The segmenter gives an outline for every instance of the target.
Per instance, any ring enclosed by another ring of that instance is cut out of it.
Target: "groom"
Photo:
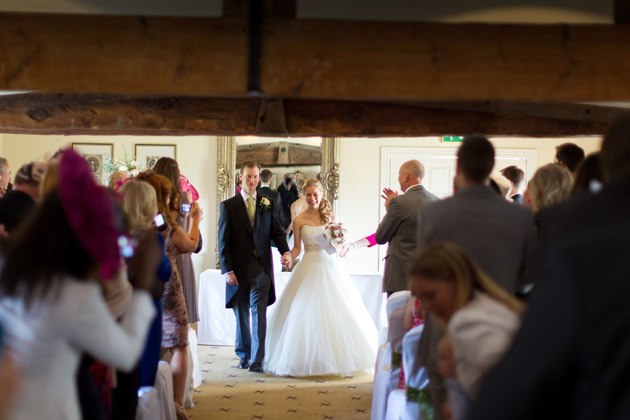
[[[254,372],[262,372],[262,363],[264,358],[266,327],[266,307],[276,301],[274,284],[271,245],[272,239],[282,254],[282,264],[291,267],[291,256],[285,235],[276,216],[274,200],[259,196],[256,191],[260,178],[260,167],[255,161],[244,162],[240,170],[241,183],[241,193],[221,203],[220,210],[218,239],[219,255],[222,273],[226,275],[226,307],[234,310],[237,326],[235,350],[240,359],[238,367]],[[251,312],[253,337],[250,331],[250,308]]]

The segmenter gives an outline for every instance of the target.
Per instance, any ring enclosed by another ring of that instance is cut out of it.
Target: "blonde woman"
[[[299,255],[304,244],[305,254],[296,266],[289,281],[270,318],[267,334],[264,370],[278,375],[303,376],[341,375],[374,367],[378,337],[375,326],[352,281],[334,255],[329,255],[319,244],[316,237],[324,233],[326,226],[335,220],[330,203],[324,198],[322,184],[316,179],[310,179],[305,183],[304,196],[308,207],[294,219],[295,244],[291,252],[292,260]]]
[[[520,326],[520,319],[525,307],[522,303],[509,295],[485,274],[467,254],[457,245],[446,242],[428,246],[413,263],[410,272],[412,294],[419,298],[426,312],[433,313],[446,324],[448,333],[451,339],[455,361],[457,378],[467,395],[474,400],[487,373],[502,357]]]
[[[525,204],[537,213],[543,208],[558,204],[568,199],[573,185],[573,177],[567,168],[556,164],[548,164],[537,169],[528,184],[524,199]]]

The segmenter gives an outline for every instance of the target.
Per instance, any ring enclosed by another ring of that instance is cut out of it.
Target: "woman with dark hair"
[[[570,195],[572,197],[585,192],[596,193],[600,191],[603,185],[603,176],[601,162],[600,152],[596,152],[590,154],[581,162],[577,168],[573,185]]]
[[[176,218],[178,224],[192,239],[195,233],[201,243],[201,237],[198,223],[191,217],[192,205],[192,200],[189,194],[183,192],[180,185],[181,175],[179,166],[176,160],[166,157],[162,157],[156,163],[153,169],[156,173],[164,176],[170,180],[173,187],[170,200],[170,211]],[[199,322],[196,278],[192,261],[192,257],[190,252],[181,252],[176,259],[177,268],[181,280],[190,324]],[[201,244],[193,252],[199,252]]]
[[[162,347],[171,351],[171,369],[173,376],[174,399],[178,415],[183,418],[187,418],[183,405],[186,382],[188,362],[188,316],[180,277],[176,264],[176,256],[182,252],[191,252],[195,250],[198,244],[198,231],[196,236],[188,236],[177,223],[175,216],[170,210],[169,205],[172,194],[172,183],[165,177],[149,170],[138,175],[138,179],[148,183],[155,189],[158,211],[162,213],[168,224],[168,228],[161,232],[166,242],[166,252],[172,265],[172,272],[171,277],[165,286],[162,302],[163,315],[162,340]],[[201,209],[197,206],[191,206],[191,216],[197,226],[201,216]]]
[[[138,361],[144,345],[148,329],[155,312],[150,294],[160,256],[159,245],[151,231],[143,233],[134,257],[128,262],[135,276],[135,287],[129,308],[119,325],[111,315],[103,298],[99,281],[107,281],[123,269],[118,242],[122,233],[116,224],[114,205],[104,189],[96,184],[84,159],[70,150],[63,150],[58,170],[58,185],[49,192],[31,219],[10,238],[6,250],[6,262],[0,278],[0,319],[6,331],[6,345],[20,367],[20,386],[10,418],[25,419],[77,420],[81,418],[75,377],[81,353],[87,352],[95,358],[123,370],[131,370]]]

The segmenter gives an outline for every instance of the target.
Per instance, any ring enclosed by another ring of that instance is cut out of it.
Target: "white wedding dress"
[[[296,266],[288,283],[268,323],[264,371],[278,375],[303,376],[342,375],[374,367],[378,337],[376,327],[351,279],[339,262],[335,254],[330,256],[321,247],[315,238],[324,231],[324,227],[304,225],[301,230],[305,251],[303,258]]]

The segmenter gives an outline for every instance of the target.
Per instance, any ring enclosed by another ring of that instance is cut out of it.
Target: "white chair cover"
[[[394,310],[401,306],[405,306],[407,302],[411,295],[410,291],[404,290],[406,291],[401,291],[393,293],[388,299],[386,305],[387,315],[388,320]]]
[[[416,357],[424,326],[424,324],[413,328],[406,333],[403,339],[403,355],[402,357],[407,389],[406,394],[406,404],[404,414],[402,418],[405,420],[427,420],[426,417],[430,417],[431,409],[431,404],[427,400],[427,394],[429,383],[428,373],[425,368],[416,364]]]
[[[387,408],[386,413],[385,420],[402,420],[405,411],[406,397],[405,390],[401,389],[393,389],[389,394],[387,404]]]
[[[188,362],[186,383],[188,384],[185,390],[183,404],[185,408],[190,408],[194,407],[193,397],[194,395],[194,389],[201,384],[201,371],[197,354],[197,338],[196,333],[193,329],[189,327],[188,342]],[[198,380],[199,384],[196,384]]]
[[[160,403],[157,390],[153,387],[149,386],[139,388],[138,393],[138,405],[136,413],[136,420],[162,420]]]
[[[385,417],[389,388],[389,384],[391,364],[391,349],[388,342],[380,346],[377,355],[374,382],[371,415],[371,420],[383,420]]]
[[[171,369],[169,364],[164,361],[160,361],[158,367],[156,378],[155,388],[158,394],[160,406],[160,420],[176,420],[176,415],[173,394],[173,386]]]

